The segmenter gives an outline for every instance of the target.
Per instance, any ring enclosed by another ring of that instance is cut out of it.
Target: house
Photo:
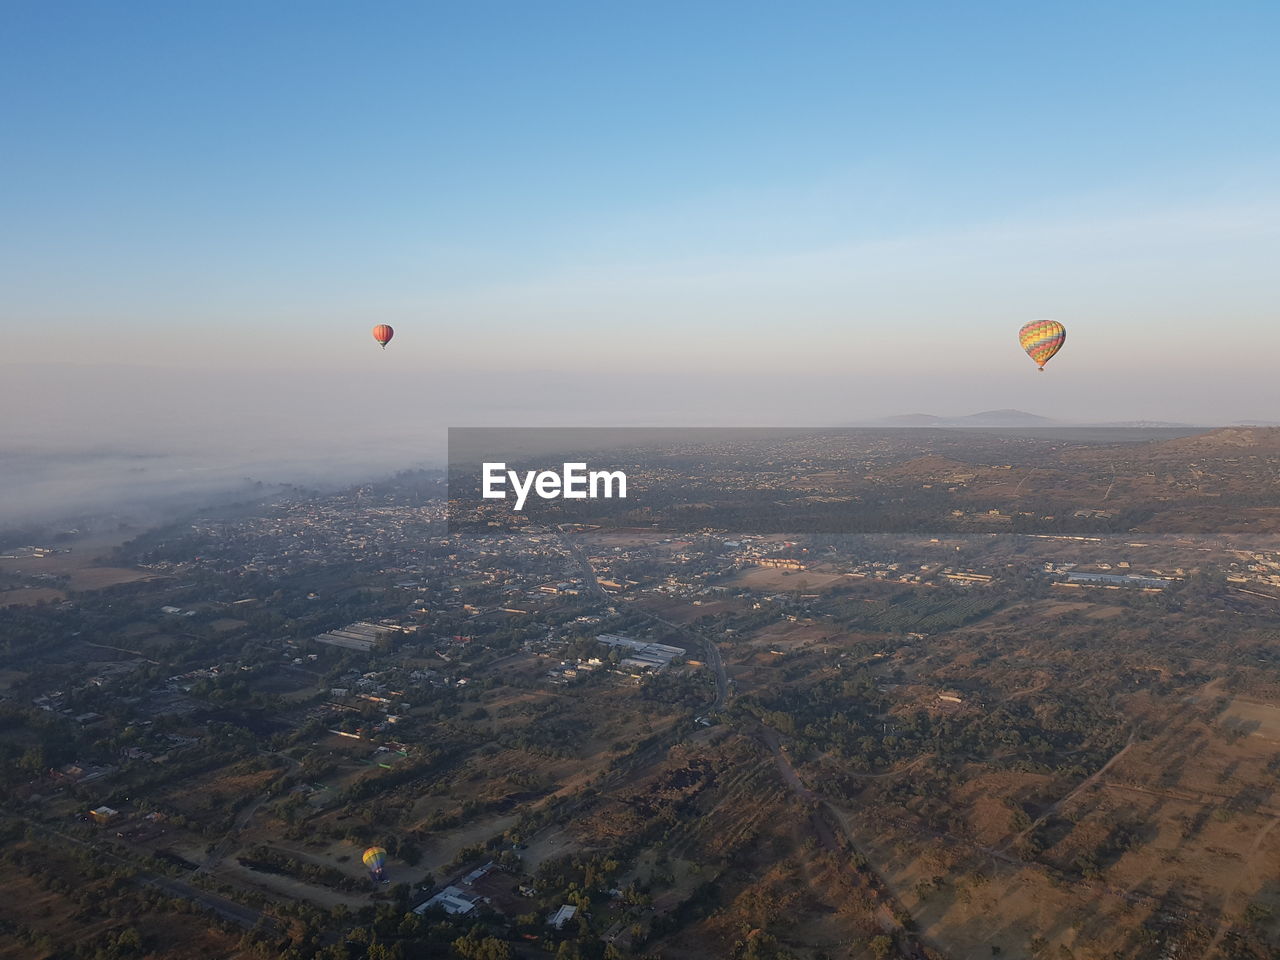
[[[464,877],[460,882],[465,886],[471,886],[476,882],[481,879],[494,869],[496,865],[493,861],[491,861],[473,870]]]
[[[82,764],[71,763],[51,772],[55,778],[77,784],[87,784],[103,778],[113,772],[114,768],[107,766],[95,766],[87,764]]]
[[[450,915],[465,915],[471,913],[482,898],[470,896],[457,887],[451,885],[444,888],[422,904],[415,908],[413,912],[420,915],[425,913],[433,907],[438,906],[442,908]]]
[[[561,930],[566,923],[573,919],[577,912],[577,907],[569,904],[564,904],[548,920],[548,925],[557,930]]]
[[[104,805],[89,811],[90,818],[95,822],[101,824],[105,824],[109,823],[119,815],[119,811]]]

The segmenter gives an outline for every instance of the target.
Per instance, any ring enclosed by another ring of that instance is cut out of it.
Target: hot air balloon
[[[1019,342],[1026,353],[1037,363],[1040,370],[1044,371],[1044,366],[1063,346],[1066,334],[1065,327],[1056,320],[1034,320],[1022,326],[1019,332]]]
[[[371,879],[377,882],[385,882],[384,869],[386,850],[381,847],[375,846],[367,849],[362,856],[364,865],[368,868]]]
[[[386,344],[390,342],[394,335],[394,330],[390,325],[384,324],[378,324],[372,328],[372,336],[382,347],[385,351]]]

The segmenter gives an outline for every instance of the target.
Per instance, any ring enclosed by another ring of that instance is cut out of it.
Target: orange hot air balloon
[[[372,336],[382,347],[385,351],[386,344],[390,342],[394,335],[394,330],[390,325],[384,324],[378,324],[372,328]]]
[[[1044,366],[1061,348],[1065,341],[1066,331],[1062,324],[1054,320],[1034,320],[1022,326],[1019,332],[1019,343],[1043,373]]]

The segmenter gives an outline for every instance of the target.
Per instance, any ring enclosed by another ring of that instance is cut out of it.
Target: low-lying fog
[[[443,465],[447,426],[843,426],[890,414],[922,412],[950,415],[1010,407],[1069,420],[1124,417],[1172,419],[1189,413],[1155,397],[1152,410],[1118,404],[1114,377],[1053,377],[1013,367],[1007,377],[850,376],[741,373],[638,374],[614,372],[600,365],[568,372],[419,373],[390,363],[385,374],[363,363],[354,370],[227,371],[111,365],[11,364],[0,366],[0,525],[8,526],[108,511],[123,511],[139,519],[200,498],[247,489],[246,481],[324,486],[357,482],[406,468]]]
[[[311,374],[297,372],[169,370],[138,366],[16,365],[0,367],[0,489],[0,526],[119,510],[135,515],[167,510],[175,504],[247,488],[247,481],[323,486],[357,482],[406,468],[444,466],[447,426],[568,425],[694,425],[722,423],[807,423],[800,403],[752,404],[749,384],[740,377],[615,377],[606,373],[458,375],[448,378],[399,370],[385,375],[324,371]],[[833,384],[832,412],[840,410],[839,385]]]

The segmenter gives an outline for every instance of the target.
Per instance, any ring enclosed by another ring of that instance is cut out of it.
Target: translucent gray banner
[[[455,529],[486,529],[559,524],[680,531],[712,530],[733,534],[814,533],[1003,533],[1095,535],[1125,533],[1274,533],[1280,530],[1280,429],[1216,430],[1129,427],[1022,429],[709,428],[452,428],[449,433],[449,523]]]

